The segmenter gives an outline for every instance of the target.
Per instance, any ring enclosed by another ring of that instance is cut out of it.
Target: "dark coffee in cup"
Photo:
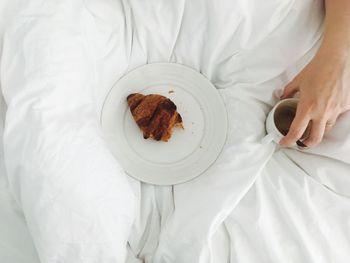
[[[277,128],[283,135],[287,135],[287,134],[294,119],[296,114],[296,106],[292,105],[287,105],[281,104],[276,110],[274,116],[274,121]]]
[[[274,122],[276,127],[284,136],[288,134],[289,130],[294,119],[296,114],[298,102],[296,101],[286,101],[285,103],[281,103],[276,109],[274,115]],[[307,138],[309,134],[310,126],[310,124],[300,139],[298,144],[303,140]]]

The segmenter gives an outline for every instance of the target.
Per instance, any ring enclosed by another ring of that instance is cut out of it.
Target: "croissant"
[[[150,138],[158,141],[162,141],[167,142],[171,138],[172,132],[173,127],[179,127],[183,128],[182,119],[181,115],[177,111],[177,107],[170,99],[165,97],[161,95],[155,94],[145,95],[138,93],[134,93],[127,96],[127,102],[130,108],[133,117],[143,134],[144,139]]]

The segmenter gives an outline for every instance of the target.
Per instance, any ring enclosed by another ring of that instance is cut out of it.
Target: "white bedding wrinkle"
[[[126,244],[134,218],[135,206],[135,198],[125,174],[107,149],[101,136],[92,94],[93,90],[92,67],[87,52],[84,32],[81,28],[81,11],[68,1],[56,4],[52,1],[42,7],[49,6],[47,15],[44,8],[31,10],[30,4],[6,31],[2,61],[2,87],[7,106],[4,140],[5,161],[10,187],[24,212],[26,220],[40,258],[41,262],[123,262],[126,257]]]
[[[0,174],[0,261],[7,263],[142,263],[274,263],[287,262],[310,263],[347,263],[350,256],[349,224],[350,220],[349,193],[350,153],[350,114],[344,114],[318,147],[305,151],[279,149],[272,144],[264,146],[259,143],[265,134],[264,121],[269,110],[277,100],[273,95],[274,90],[282,88],[302,69],[315,53],[322,37],[324,13],[323,0],[193,0],[189,1],[153,0],[144,1],[130,0],[34,0],[20,4],[12,2],[16,15],[7,17],[1,60],[1,87],[7,107],[1,110],[6,118],[3,129],[4,160],[0,159],[0,167],[6,168],[6,175]],[[108,91],[119,78],[136,67],[153,62],[173,62],[190,66],[210,79],[223,97],[229,117],[228,137],[224,148],[214,165],[201,176],[185,184],[166,187],[147,185],[127,177],[105,143],[99,125],[101,108]]]

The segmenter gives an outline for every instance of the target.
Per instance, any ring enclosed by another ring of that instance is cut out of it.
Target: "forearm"
[[[326,7],[326,11],[325,32],[324,39],[320,51],[321,54],[332,54],[332,58],[343,61],[348,61],[350,58],[350,0],[325,0]]]

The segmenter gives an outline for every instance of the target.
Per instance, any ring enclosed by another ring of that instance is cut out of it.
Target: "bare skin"
[[[325,132],[332,128],[340,114],[350,110],[350,0],[325,0],[326,8],[326,25],[324,38],[321,46],[318,52],[312,60],[285,88],[281,99],[289,98],[294,96],[298,91],[300,94],[300,100],[296,115],[288,134],[280,141],[280,145],[287,147],[293,145],[302,135],[311,121],[311,130],[310,135],[303,143],[308,147],[313,147],[321,142]]]

